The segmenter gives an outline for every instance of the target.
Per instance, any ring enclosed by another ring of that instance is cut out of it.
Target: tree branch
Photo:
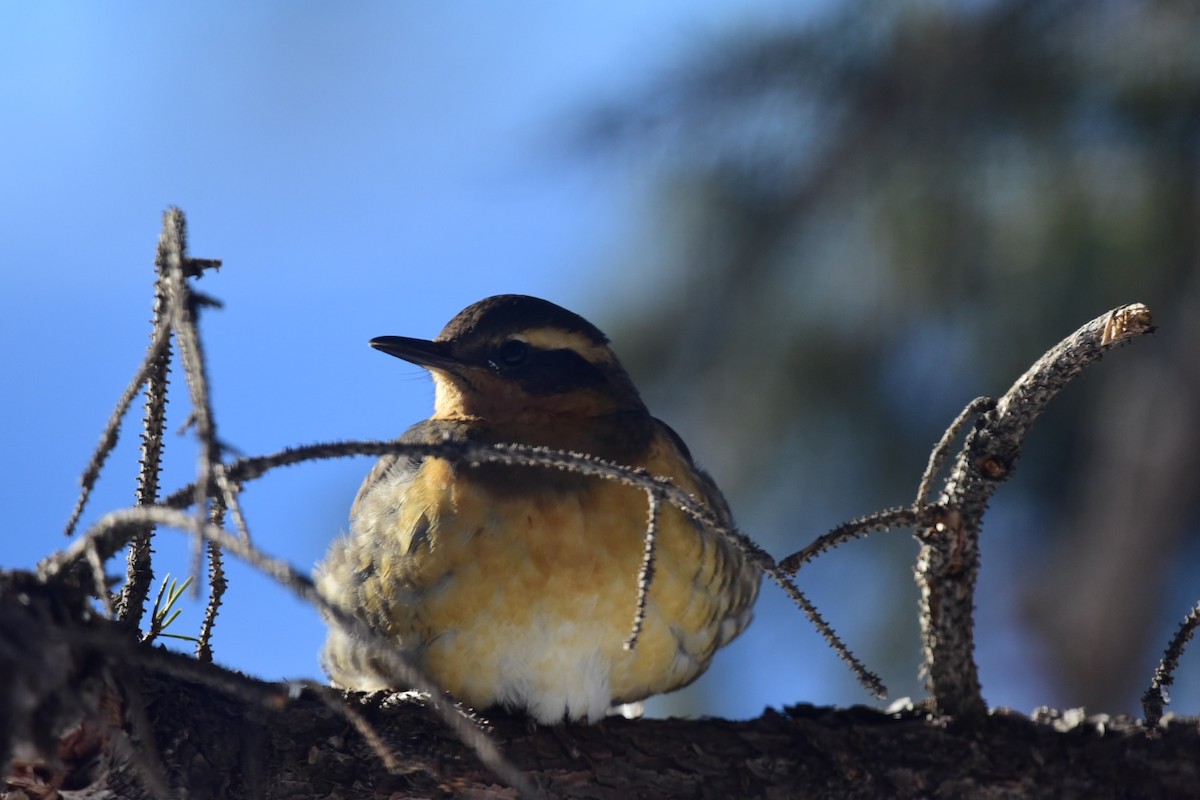
[[[982,416],[964,444],[936,504],[950,511],[940,522],[917,533],[922,543],[915,572],[920,590],[920,618],[925,660],[923,669],[934,705],[940,713],[958,717],[980,717],[986,713],[974,657],[974,593],[979,564],[978,540],[987,503],[998,486],[1012,474],[1025,437],[1048,403],[1083,369],[1099,360],[1103,353],[1153,329],[1149,310],[1141,303],[1120,307],[1087,323],[1040,358],[1013,385],[990,411]]]
[[[62,587],[11,574],[0,575],[0,672],[18,679],[0,686],[0,709],[8,722],[0,742],[24,744],[7,770],[0,752],[0,795],[20,789],[28,797],[53,797],[52,786],[70,787],[74,798],[159,798],[152,788],[157,779],[186,796],[240,798],[517,797],[516,791],[496,784],[494,775],[421,699],[408,694],[347,695],[355,720],[329,706],[341,693],[321,698],[309,689],[260,682],[189,657],[145,646],[105,619],[77,619],[85,603],[62,595]],[[1027,798],[1072,796],[1181,798],[1195,796],[1200,729],[1195,720],[1168,722],[1157,739],[1148,738],[1139,724],[1124,718],[1045,713],[1033,718],[997,711],[972,726],[955,725],[915,710],[832,709],[798,705],[748,721],[609,719],[600,725],[532,729],[523,718],[500,716],[481,722],[515,765],[547,796],[595,798],[731,797],[882,798],[974,797]],[[146,718],[132,740],[121,724],[137,702]],[[154,743],[157,765],[132,756]],[[397,758],[390,766],[376,755],[379,742]],[[359,731],[365,724],[379,739],[375,744]],[[43,759],[27,745],[42,742]]]

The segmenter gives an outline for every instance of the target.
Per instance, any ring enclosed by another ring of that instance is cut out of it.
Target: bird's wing
[[[374,485],[387,476],[397,474],[412,475],[421,465],[424,457],[395,453],[382,456],[375,464],[362,483],[356,495],[350,510],[350,519],[356,518],[363,499]],[[447,441],[462,441],[467,438],[465,424],[444,420],[435,420],[431,419],[416,423],[395,441],[399,444],[434,444]]]
[[[681,437],[667,423],[655,418],[654,423],[673,443],[680,453],[693,468],[695,478],[703,495],[703,499],[716,516],[719,523],[724,527],[732,529],[734,525],[733,516],[727,500],[711,476],[695,462],[688,447]]]

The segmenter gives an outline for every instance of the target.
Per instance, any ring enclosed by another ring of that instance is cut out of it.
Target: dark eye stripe
[[[503,372],[530,394],[543,395],[563,393],[578,389],[603,385],[608,382],[605,373],[571,349],[545,350],[529,347],[525,360],[521,365],[511,368],[504,368]]]
[[[529,344],[520,340],[514,339],[508,341],[501,345],[497,352],[498,366],[505,367],[518,367],[529,360],[532,350]]]

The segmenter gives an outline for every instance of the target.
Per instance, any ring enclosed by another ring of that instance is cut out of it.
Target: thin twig
[[[99,442],[80,480],[81,492],[64,530],[66,537],[73,535],[107,458],[117,445],[122,421],[138,393],[147,382],[152,372],[158,368],[158,363],[169,344],[171,333],[169,326],[157,326],[152,333],[152,340],[145,356],[134,377],[124,390],[108,420]]]
[[[803,549],[788,556],[779,562],[780,568],[789,575],[795,575],[800,568],[822,554],[845,542],[864,537],[874,532],[931,525],[942,511],[936,506],[914,507],[891,508],[841,524],[819,537]]]
[[[195,651],[196,659],[210,663],[213,659],[211,639],[216,619],[227,585],[223,568],[223,560],[219,544],[210,541],[208,545],[209,565],[209,598],[197,640]],[[225,505],[221,498],[215,498],[212,504],[209,523],[219,528],[224,526]]]
[[[192,414],[199,443],[197,488],[194,503],[197,513],[203,515],[207,510],[213,466],[220,458],[220,448],[216,440],[215,422],[211,407],[202,341],[198,331],[196,302],[187,281],[185,266],[187,261],[186,222],[180,209],[172,208],[167,213],[165,225],[174,233],[165,257],[165,278],[171,313],[171,321],[175,331],[193,410]],[[201,540],[194,539],[191,573],[198,591],[199,581]]]
[[[146,373],[142,441],[142,454],[137,484],[136,498],[138,505],[147,506],[157,502],[166,424],[166,410],[171,354],[170,340],[171,326],[170,292],[168,288],[171,250],[178,247],[178,238],[181,234],[173,224],[174,218],[169,214],[164,216],[163,229],[160,235],[155,263],[157,272],[152,318],[154,342],[162,339],[164,343]],[[144,611],[146,598],[153,580],[151,541],[154,529],[148,528],[133,538],[127,558],[126,579],[117,604],[119,618],[131,629],[139,628]]]
[[[661,506],[658,494],[650,490],[646,492],[648,503],[648,519],[645,534],[644,552],[637,579],[637,592],[634,616],[629,636],[624,644],[624,650],[631,651],[635,649],[643,627],[649,588],[655,573],[655,556]]]
[[[823,617],[811,602],[772,561],[770,567],[764,568],[764,573],[773,579],[805,615],[823,637],[827,643],[851,670],[860,684],[874,697],[878,699],[886,698],[888,691],[881,678],[866,667],[841,640],[834,629]]]
[[[220,500],[233,519],[234,529],[244,540],[250,541],[250,535],[247,524],[238,499],[241,487],[228,478],[224,462],[218,461],[212,465],[213,471],[213,477],[220,492]]]
[[[91,570],[96,595],[100,598],[106,618],[115,619],[115,614],[111,596],[108,590],[108,583],[102,560],[95,546],[93,545],[84,549],[88,565]]]
[[[934,480],[943,467],[949,454],[952,445],[962,429],[970,419],[991,410],[995,407],[995,401],[987,397],[978,397],[970,402],[950,424],[931,452],[926,468],[920,481],[914,506],[921,507],[929,504]]]
[[[1142,700],[1145,722],[1148,731],[1155,733],[1163,716],[1164,708],[1170,702],[1166,690],[1174,681],[1174,674],[1186,646],[1200,625],[1200,602],[1189,612],[1172,638]]]

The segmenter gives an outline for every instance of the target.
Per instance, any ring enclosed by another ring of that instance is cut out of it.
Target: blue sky
[[[604,326],[626,277],[616,267],[642,219],[647,178],[620,160],[587,161],[565,147],[567,128],[580,112],[635,88],[686,52],[713,44],[733,26],[771,24],[803,15],[806,5],[762,2],[338,4],[11,4],[0,6],[0,327],[5,391],[0,393],[5,529],[0,536],[0,566],[29,567],[66,541],[57,537],[75,500],[79,475],[148,341],[154,251],[164,207],[178,204],[189,216],[192,256],[222,258],[226,266],[197,286],[226,303],[203,319],[220,437],[243,454],[260,454],[302,442],[394,436],[428,413],[432,390],[423,372],[368,349],[367,339],[384,333],[431,337],[460,308],[491,293],[518,292],[548,297]],[[789,612],[778,592],[767,587],[760,619],[696,687],[697,712],[745,717],[788,702],[866,702],[840,665],[797,616],[783,631],[764,622]],[[293,468],[252,485],[243,498],[259,546],[307,570],[345,524],[349,501],[370,464],[362,459]],[[266,678],[315,676],[323,628],[316,613],[242,568],[231,567],[230,588],[214,641],[218,662]],[[84,520],[132,503],[139,423],[134,413]],[[189,437],[172,435],[167,444],[166,489],[188,482],[196,461]],[[155,572],[187,572],[187,548],[176,533],[159,535]],[[185,422],[185,391],[179,379],[170,408],[172,430]],[[194,634],[200,607],[189,601],[177,628]],[[652,713],[683,708],[660,702]]]

